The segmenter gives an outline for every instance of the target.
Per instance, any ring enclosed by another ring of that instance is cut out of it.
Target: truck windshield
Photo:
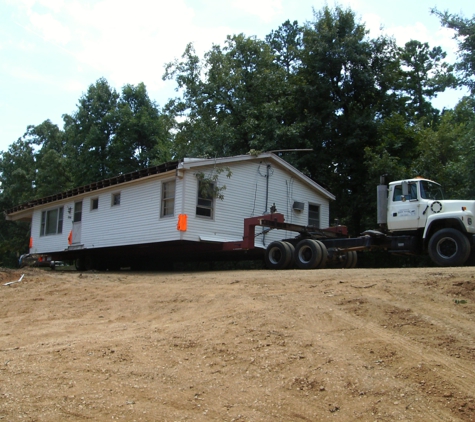
[[[421,197],[425,199],[441,200],[444,199],[443,191],[441,185],[438,184],[434,182],[424,180],[420,182]]]

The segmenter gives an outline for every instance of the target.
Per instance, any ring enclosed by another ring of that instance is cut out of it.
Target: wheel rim
[[[269,257],[269,261],[273,264],[275,265],[279,263],[282,259],[282,255],[281,251],[278,247],[274,247],[270,250]]]
[[[452,238],[448,237],[443,237],[445,238],[440,239],[437,244],[437,252],[442,258],[449,259],[453,257],[457,254],[458,248],[457,242],[455,242]]]
[[[302,247],[301,247],[298,252],[299,261],[304,264],[308,264],[311,260],[313,255],[313,253],[310,247],[306,246]]]

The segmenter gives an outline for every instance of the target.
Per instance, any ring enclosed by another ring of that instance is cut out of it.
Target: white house
[[[212,159],[199,159],[189,158],[122,175],[19,205],[5,212],[7,220],[31,221],[30,253],[50,255],[57,259],[79,259],[97,267],[99,262],[122,262],[139,259],[156,260],[184,259],[220,253],[222,243],[243,240],[243,219],[270,213],[272,207],[285,216],[286,222],[302,225],[314,225],[321,228],[329,227],[329,201],[335,199],[331,193],[273,153],[263,153],[257,156],[245,155]],[[264,248],[272,241],[295,235],[281,231],[258,234],[255,239],[257,250]]]

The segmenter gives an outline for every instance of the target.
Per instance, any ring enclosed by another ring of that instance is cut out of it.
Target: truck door
[[[82,201],[81,201],[74,203],[74,215],[73,219],[72,240],[72,244],[80,244],[81,242],[81,236],[82,214]]]
[[[416,183],[409,183],[407,187],[407,192],[404,196],[404,190],[403,185],[395,185],[392,192],[392,196],[389,200],[388,221],[388,225],[391,230],[413,230],[419,228],[420,210],[420,202],[417,195],[417,187]]]

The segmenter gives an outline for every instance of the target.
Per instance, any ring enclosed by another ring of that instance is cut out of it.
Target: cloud
[[[250,15],[254,15],[264,22],[270,22],[283,12],[282,0],[232,0],[232,7],[245,12]]]

